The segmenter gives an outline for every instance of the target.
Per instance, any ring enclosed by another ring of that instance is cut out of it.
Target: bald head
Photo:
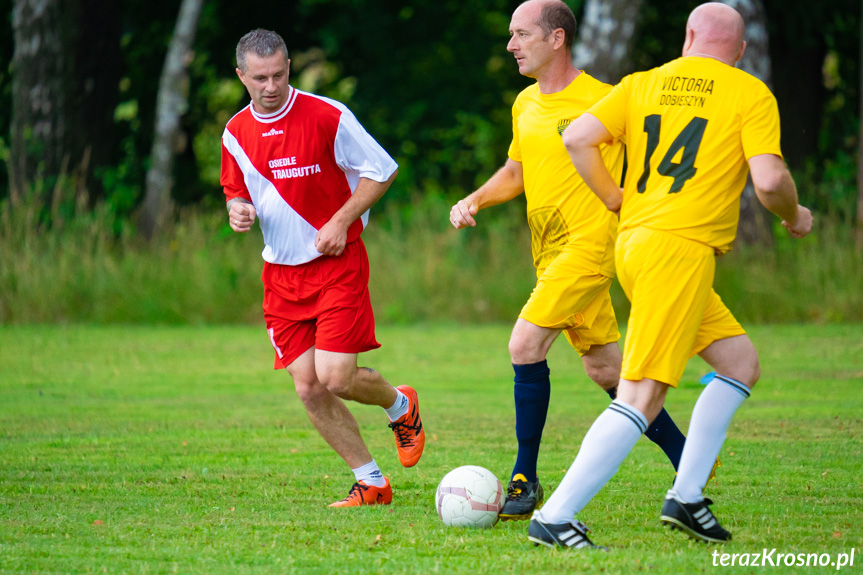
[[[721,60],[730,65],[734,65],[741,57],[745,48],[744,35],[744,23],[742,17],[733,7],[717,2],[710,2],[699,6],[692,11],[687,22],[686,33],[686,39],[683,51],[683,56],[692,55],[701,55],[710,56]]]
[[[557,29],[564,29],[564,45],[566,49],[571,49],[576,31],[576,19],[571,9],[561,0],[527,0],[517,7],[516,12],[521,10],[531,15],[532,19],[542,28],[543,34],[547,36]]]

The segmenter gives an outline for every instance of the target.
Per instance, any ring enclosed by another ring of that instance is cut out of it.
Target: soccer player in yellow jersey
[[[712,289],[716,255],[728,252],[736,233],[741,193],[749,172],[761,204],[779,217],[791,235],[800,239],[811,231],[812,213],[798,204],[796,187],[781,157],[778,108],[775,99],[763,82],[733,67],[745,50],[743,18],[732,8],[719,2],[699,5],[689,17],[682,57],[655,69],[626,77],[602,100],[567,129],[563,140],[578,171],[610,211],[620,211],[620,230],[615,251],[618,278],[632,304],[617,400],[593,423],[559,487],[529,524],[529,539],[538,544],[568,547],[593,547],[582,524],[573,519],[611,477],[663,405],[668,388],[677,386],[688,358],[697,353],[717,371],[695,404],[677,478],[662,507],[661,521],[701,541],[722,543],[732,538],[712,514],[702,492],[735,411],[749,395],[760,374],[758,356],[748,336]],[[601,147],[610,140],[626,141],[629,167],[623,191],[601,161]]]
[[[550,396],[549,368],[545,359],[550,347],[561,331],[582,358],[587,374],[613,397],[619,380],[621,355],[617,342],[620,336],[608,291],[614,274],[613,248],[618,220],[589,189],[574,168],[560,138],[565,127],[609,92],[611,87],[572,67],[570,52],[577,22],[571,10],[560,0],[531,0],[520,5],[512,15],[508,49],[515,56],[520,73],[537,81],[518,96],[513,107],[513,138],[505,165],[480,188],[454,205],[449,218],[455,228],[477,225],[474,217],[480,209],[506,202],[524,192],[538,282],[513,329],[509,347],[515,375],[514,389],[518,451],[500,518],[506,519],[527,519],[544,497],[537,475],[537,459]],[[664,409],[647,432],[649,438],[660,445],[676,469],[685,439]],[[602,160],[619,180],[622,171],[623,147],[620,143],[602,147]]]

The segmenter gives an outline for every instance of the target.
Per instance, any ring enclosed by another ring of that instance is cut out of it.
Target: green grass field
[[[830,554],[832,560],[855,549],[855,563],[842,571],[860,572],[863,561],[863,456],[863,325],[761,326],[749,330],[762,358],[763,378],[735,419],[721,457],[723,466],[707,490],[718,516],[735,540],[722,548],[696,544],[659,526],[659,507],[674,474],[660,450],[643,438],[615,477],[581,515],[597,543],[611,546],[611,552],[565,552],[533,547],[526,539],[526,523],[500,523],[491,530],[445,529],[432,506],[436,484],[449,469],[466,464],[484,465],[506,481],[515,455],[511,376],[507,350],[509,326],[419,325],[378,329],[383,348],[360,358],[397,384],[409,383],[417,387],[428,437],[425,455],[416,468],[401,468],[381,409],[352,405],[367,443],[396,490],[392,506],[346,510],[327,509],[327,504],[346,495],[354,476],[312,429],[285,373],[274,372],[268,338],[261,327],[0,327],[0,572],[61,573],[549,573],[829,572],[837,567],[715,567],[713,552]],[[547,489],[557,486],[589,425],[608,403],[608,397],[586,379],[577,356],[560,340],[552,350],[552,404],[540,460],[540,475]],[[707,367],[698,359],[691,361],[681,388],[670,393],[667,408],[684,430]]]

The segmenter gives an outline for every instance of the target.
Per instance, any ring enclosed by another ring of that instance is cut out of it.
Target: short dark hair
[[[558,28],[563,29],[565,35],[564,39],[566,48],[571,49],[573,44],[577,26],[577,22],[574,14],[567,4],[562,1],[550,2],[542,7],[540,19],[538,23],[546,37]]]
[[[237,67],[244,72],[246,71],[246,54],[251,53],[263,58],[268,57],[280,51],[282,52],[286,61],[289,59],[288,50],[282,37],[276,32],[258,28],[248,33],[241,38],[236,47],[236,57]]]

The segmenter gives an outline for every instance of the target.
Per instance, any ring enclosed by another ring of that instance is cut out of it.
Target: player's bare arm
[[[485,184],[453,206],[450,215],[450,222],[457,229],[476,226],[475,215],[481,209],[507,202],[520,194],[524,191],[524,184],[522,163],[507,158],[507,161]]]
[[[623,196],[622,191],[609,172],[603,161],[599,146],[613,139],[611,135],[602,123],[593,115],[585,113],[571,123],[562,134],[563,142],[575,167],[585,182],[609,210],[616,213],[620,210]]]
[[[348,227],[355,221],[382,197],[397,176],[397,170],[385,181],[379,182],[366,178],[360,178],[356,188],[351,197],[316,234],[315,247],[322,255],[338,256],[343,252],[346,244]]]
[[[239,233],[248,232],[256,220],[256,210],[253,204],[244,198],[234,198],[227,202],[227,206],[229,218],[229,224],[234,231]]]
[[[798,196],[796,186],[790,173],[781,157],[771,154],[763,154],[751,157],[748,162],[753,183],[757,197],[764,207],[783,220],[782,224],[794,238],[804,238],[811,230],[813,222],[813,217],[809,209],[798,204]]]

